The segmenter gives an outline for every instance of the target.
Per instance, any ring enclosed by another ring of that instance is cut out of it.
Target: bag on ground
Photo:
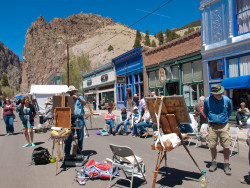
[[[35,165],[39,165],[48,164],[50,162],[50,158],[51,156],[49,152],[46,148],[40,147],[38,147],[34,149],[32,155],[32,161]]]

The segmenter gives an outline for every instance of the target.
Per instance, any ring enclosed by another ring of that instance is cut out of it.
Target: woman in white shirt
[[[145,137],[148,133],[148,130],[147,132],[146,127],[152,127],[153,124],[152,119],[151,117],[148,109],[146,105],[145,108],[144,106],[145,112],[142,119],[142,122],[138,123],[137,126],[138,131],[141,136]]]

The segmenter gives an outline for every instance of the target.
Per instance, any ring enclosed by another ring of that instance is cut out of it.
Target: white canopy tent
[[[39,107],[39,111],[42,113],[45,112],[45,102],[47,101],[49,97],[51,98],[57,94],[66,93],[68,90],[68,86],[66,85],[31,85],[30,93],[37,101]]]

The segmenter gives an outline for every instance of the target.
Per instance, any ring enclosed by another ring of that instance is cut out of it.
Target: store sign
[[[126,84],[126,76],[117,76],[116,79],[116,83],[119,84]]]
[[[217,71],[219,71],[223,72],[224,70],[224,64],[222,60],[218,60],[217,63]]]
[[[162,84],[163,83],[166,81],[165,69],[164,68],[160,68],[159,71],[159,80]]]
[[[91,86],[92,84],[92,80],[90,79],[88,80],[87,81],[87,86]]]
[[[101,78],[101,82],[106,82],[108,79],[108,74],[104,74],[106,75],[102,75]]]

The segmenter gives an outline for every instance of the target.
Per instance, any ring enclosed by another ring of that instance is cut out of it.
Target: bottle
[[[206,170],[204,170],[202,171],[201,182],[201,186],[202,188],[206,188],[207,186],[206,172]]]

